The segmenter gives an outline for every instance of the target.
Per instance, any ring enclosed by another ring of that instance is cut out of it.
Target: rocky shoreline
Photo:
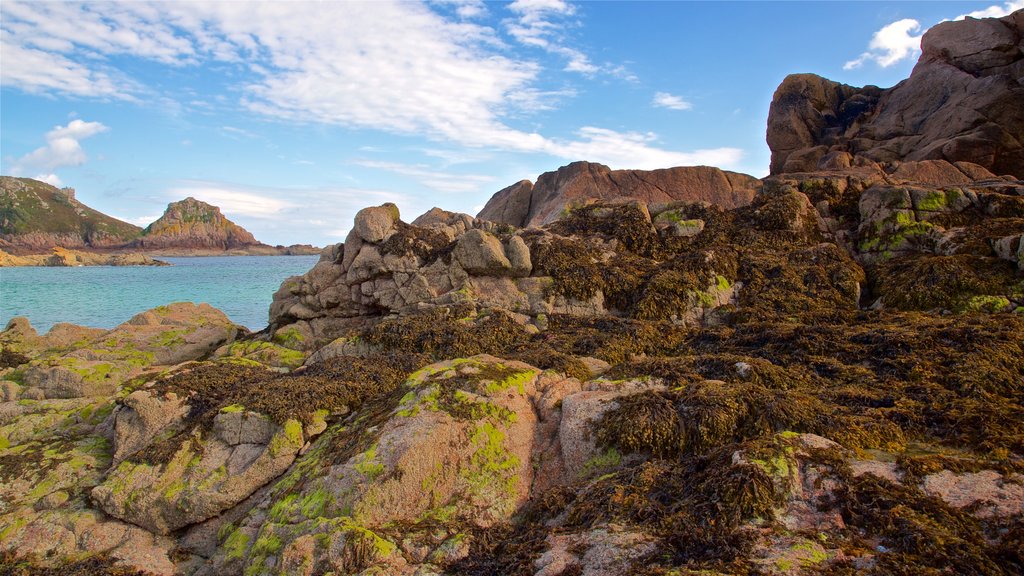
[[[65,249],[58,247],[45,254],[30,254],[18,256],[10,254],[0,250],[0,267],[66,267],[89,266],[166,266],[171,265],[144,254],[130,253],[119,253],[107,254]]]
[[[274,297],[267,329],[251,334],[208,305],[178,303],[146,311],[110,331],[60,324],[41,336],[22,317],[0,331],[0,566],[15,574],[317,574],[602,576],[936,574],[1016,575],[1024,567],[1024,173],[994,174],[990,166],[955,158],[880,158],[816,136],[810,153],[787,147],[779,170],[761,181],[696,166],[647,175],[578,162],[498,192],[479,217],[434,209],[406,223],[394,203],[361,209],[345,242],[325,249],[311,271],[284,281]],[[943,35],[1010,25],[1018,48],[1012,71],[1024,61],[1023,10],[1002,20],[940,24]],[[798,132],[806,117],[774,107],[769,130]],[[885,95],[858,122],[859,127],[885,115]],[[812,107],[823,119],[835,111]]]
[[[59,247],[55,247],[47,253],[14,255],[0,250],[0,267],[65,267],[88,266],[167,266],[171,264],[158,259],[162,257],[204,257],[227,256],[304,256],[319,255],[321,251],[311,246],[298,246],[227,250],[179,249],[153,250],[143,253],[137,252],[70,250]]]

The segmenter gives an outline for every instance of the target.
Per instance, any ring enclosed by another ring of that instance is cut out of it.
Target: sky
[[[191,196],[219,206],[228,217],[268,244],[310,243],[321,246],[343,241],[359,208],[394,201],[407,222],[432,207],[475,214],[495,191],[577,160],[600,162],[615,169],[710,165],[760,176],[767,175],[770,153],[764,140],[768,109],[774,89],[789,73],[814,73],[846,84],[890,87],[908,76],[919,55],[920,34],[941,21],[967,17],[1000,16],[1024,7],[1024,0],[968,2],[571,2],[564,0],[374,2],[65,2],[0,0],[0,173],[74,187],[80,202],[143,227],[160,216],[168,203]]]

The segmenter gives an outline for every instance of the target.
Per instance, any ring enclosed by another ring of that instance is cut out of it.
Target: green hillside
[[[15,236],[36,233],[80,236],[87,245],[97,238],[104,238],[108,242],[116,238],[127,242],[140,235],[141,228],[103,214],[75,200],[72,192],[68,193],[46,183],[31,179],[0,176],[0,235]]]

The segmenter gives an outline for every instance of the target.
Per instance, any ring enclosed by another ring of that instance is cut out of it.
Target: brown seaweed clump
[[[388,355],[364,357],[338,357],[318,363],[305,370],[284,374],[258,368],[227,363],[205,364],[183,370],[157,382],[151,389],[156,395],[171,392],[186,398],[189,409],[185,424],[175,436],[153,443],[131,457],[134,461],[155,464],[169,462],[183,442],[189,442],[194,430],[204,432],[211,429],[214,418],[222,408],[235,405],[263,414],[281,425],[291,417],[303,423],[310,423],[319,409],[329,412],[355,410],[368,400],[389,394],[396,390],[408,374],[428,363],[420,355]]]
[[[961,254],[949,256],[921,255],[890,260],[878,266],[872,276],[872,291],[878,296],[885,307],[904,310],[950,310],[960,312],[983,311],[998,312],[1008,307],[1011,302],[1024,302],[1024,276],[1008,261],[990,257]]]
[[[79,560],[55,563],[43,561],[37,558],[15,558],[11,552],[2,552],[0,556],[0,575],[5,576],[148,576],[148,572],[133,569],[118,565],[116,561],[108,557],[100,555],[92,556]]]

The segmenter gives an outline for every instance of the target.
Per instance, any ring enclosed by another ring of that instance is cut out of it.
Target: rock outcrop
[[[60,247],[54,247],[49,254],[30,254],[22,256],[15,256],[0,250],[0,267],[23,266],[65,267],[82,266],[167,266],[167,263],[142,254],[132,253],[123,253],[109,254],[70,250]]]
[[[68,344],[65,348],[54,346],[49,353],[33,359],[22,369],[25,398],[70,398],[107,396],[117,391],[123,383],[154,366],[171,366],[184,362],[203,358],[225,343],[233,340],[239,329],[223,313],[206,304],[175,303],[138,314],[125,323],[108,331],[84,334],[84,338]],[[20,333],[35,333],[30,327]],[[50,332],[60,331],[58,324]]]
[[[766,177],[751,204],[729,210],[705,203],[650,204],[630,199],[576,206],[545,227],[525,229],[434,209],[407,224],[393,204],[361,210],[346,242],[329,248],[308,274],[287,280],[275,297],[270,330],[235,341],[214,311],[188,308],[195,329],[163,323],[156,309],[111,332],[59,326],[43,337],[19,320],[0,335],[0,475],[2,551],[37,564],[60,565],[65,558],[99,558],[161,574],[384,573],[405,576],[428,574],[658,574],[680,569],[799,574],[840,571],[888,574],[908,565],[967,573],[1013,574],[1019,564],[1015,535],[1024,512],[1019,421],[1024,357],[1024,273],[1021,269],[1024,183],[994,177],[981,166],[925,160],[900,164],[898,176],[875,166]],[[102,379],[42,378],[69,360],[104,367]]]
[[[492,197],[478,215],[480,219],[522,227],[537,226],[549,223],[560,217],[569,208],[592,202],[631,198],[650,204],[663,204],[677,201],[696,202],[703,201],[726,208],[733,208],[749,204],[760,184],[755,177],[705,166],[680,167],[649,171],[635,170],[612,170],[604,165],[586,162],[574,162],[555,171],[542,174],[535,184],[525,180],[501,190]]]
[[[214,249],[219,250],[242,249],[260,244],[248,231],[227,219],[217,207],[190,197],[181,201],[170,203],[162,216],[143,230],[141,236],[132,243],[133,247],[149,250],[174,249]]]
[[[771,173],[800,172],[900,161],[943,160],[953,163],[964,161],[979,165],[994,173],[1024,179],[1024,10],[999,19],[972,19],[938,24],[927,31],[921,41],[922,54],[910,77],[891,89],[849,87],[808,73],[788,76],[775,92],[769,113],[767,140],[772,152]]]

